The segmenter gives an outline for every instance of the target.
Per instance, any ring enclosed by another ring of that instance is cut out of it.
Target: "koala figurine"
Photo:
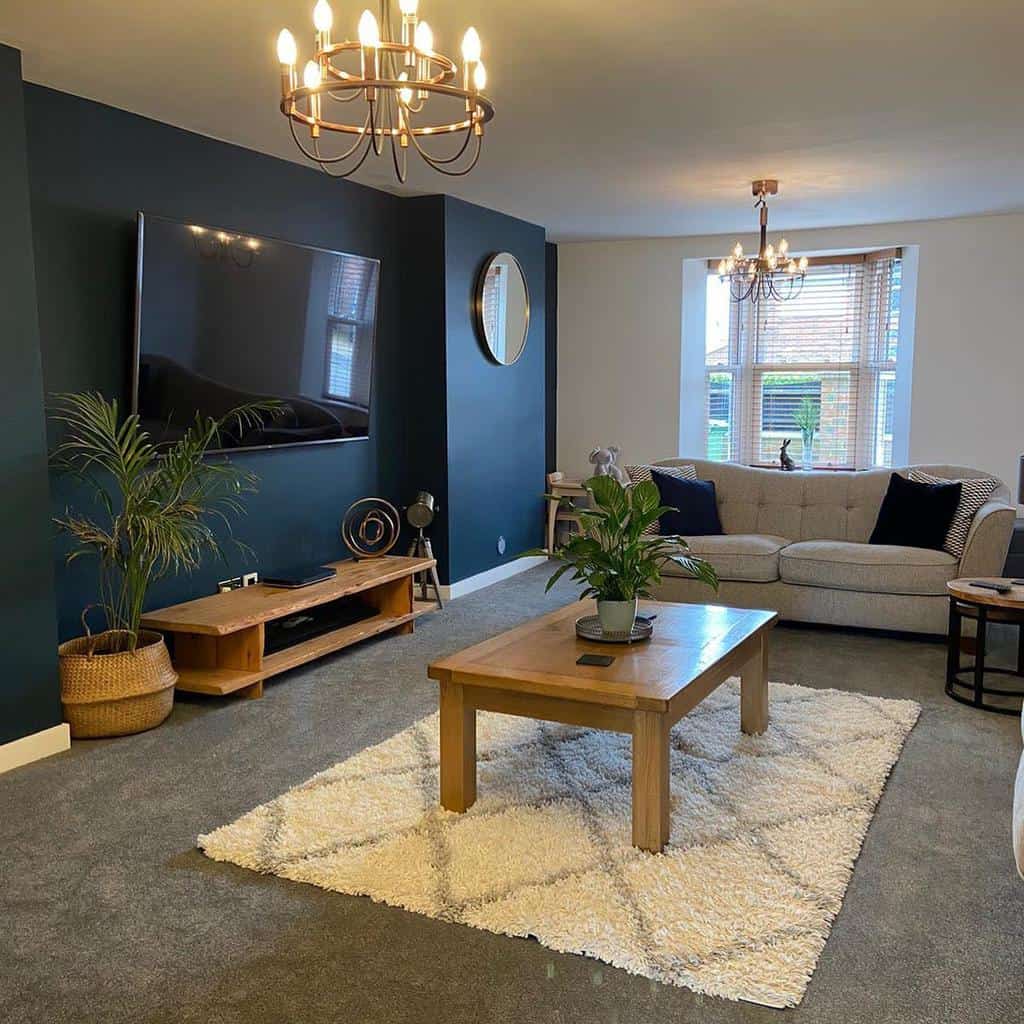
[[[629,478],[624,469],[617,465],[616,461],[620,453],[618,446],[611,445],[606,448],[594,448],[589,455],[589,462],[595,467],[594,476],[610,476],[624,487],[630,484]]]

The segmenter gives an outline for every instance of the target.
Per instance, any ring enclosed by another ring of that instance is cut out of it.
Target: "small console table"
[[[219,696],[235,693],[251,698],[261,698],[265,679],[384,632],[411,633],[417,617],[438,607],[436,602],[414,599],[414,575],[434,568],[436,561],[426,558],[387,556],[363,561],[348,560],[331,563],[338,573],[330,580],[297,589],[274,588],[262,584],[208,596],[144,614],[141,626],[164,633],[170,642],[174,666],[179,675],[177,690]],[[291,643],[279,641],[287,625],[300,620],[313,623],[315,634]],[[267,627],[279,638],[272,651],[267,651]],[[344,624],[331,628],[331,617]]]

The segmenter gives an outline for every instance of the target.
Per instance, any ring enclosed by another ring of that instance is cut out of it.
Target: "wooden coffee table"
[[[476,740],[475,717],[477,709],[631,734],[633,747],[632,798],[632,840],[635,847],[661,853],[670,832],[669,739],[670,727],[730,676],[741,675],[740,715],[742,732],[758,735],[768,727],[768,687],[765,671],[768,632],[778,620],[776,612],[687,604],[642,602],[642,611],[657,614],[652,640],[633,645],[606,645],[578,640],[573,626],[577,617],[594,612],[593,602],[577,602],[429,665],[428,675],[440,684],[440,798],[443,808],[462,813],[476,800]],[[616,661],[607,668],[576,665],[582,653],[614,655]]]

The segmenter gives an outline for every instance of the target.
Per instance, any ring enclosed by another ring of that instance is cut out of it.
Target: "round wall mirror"
[[[488,258],[482,269],[477,283],[476,304],[477,328],[482,342],[491,358],[501,365],[511,365],[517,361],[525,348],[530,316],[530,302],[526,280],[519,262],[510,252],[500,252]]]

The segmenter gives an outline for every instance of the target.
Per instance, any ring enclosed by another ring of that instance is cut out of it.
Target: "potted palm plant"
[[[661,581],[661,569],[671,561],[717,591],[718,581],[715,571],[708,562],[688,553],[688,546],[683,537],[645,533],[664,513],[675,510],[662,504],[656,484],[648,480],[625,488],[611,476],[596,476],[582,484],[591,498],[591,507],[574,509],[580,520],[580,530],[553,554],[563,562],[548,581],[547,591],[566,573],[573,572],[572,580],[583,583],[581,598],[595,597],[602,630],[606,634],[628,635],[633,628],[639,597],[652,597],[650,588]]]
[[[795,411],[793,417],[795,425],[800,429],[803,444],[801,461],[802,469],[809,470],[813,468],[813,445],[815,434],[818,430],[820,425],[820,405],[809,397],[804,397]]]
[[[82,620],[86,635],[60,644],[59,655],[63,708],[73,737],[122,735],[154,727],[170,715],[176,678],[162,635],[139,628],[145,599],[151,584],[168,574],[195,571],[206,553],[224,553],[213,527],[218,523],[230,532],[230,518],[243,513],[242,494],[255,490],[256,478],[225,460],[204,459],[207,450],[219,446],[222,432],[258,424],[266,412],[275,413],[281,403],[262,403],[241,407],[220,420],[198,416],[180,439],[167,447],[154,445],[135,414],[121,420],[117,401],[109,401],[95,393],[57,395],[51,413],[65,431],[51,458],[56,468],[84,482],[93,498],[93,507],[84,513],[67,510],[54,520],[59,530],[74,540],[67,562],[90,555],[98,559],[99,601],[83,610]],[[92,635],[85,618],[93,607],[102,612],[106,629]]]

